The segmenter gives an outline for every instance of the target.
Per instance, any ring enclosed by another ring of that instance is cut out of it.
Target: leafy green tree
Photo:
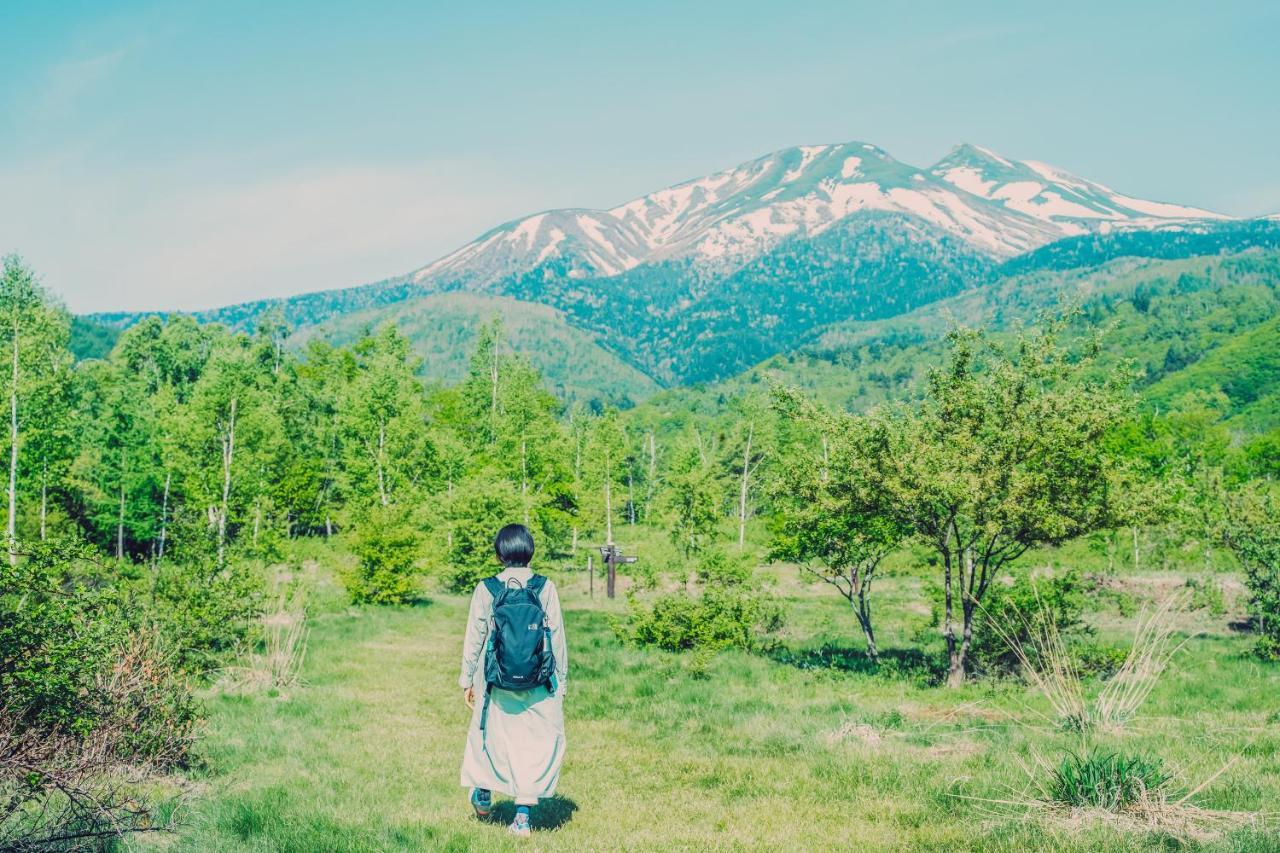
[[[671,541],[689,561],[710,546],[721,517],[720,510],[724,496],[724,485],[718,473],[703,450],[700,441],[688,441],[675,451],[676,459],[666,478],[665,503]]]
[[[1223,541],[1236,556],[1244,571],[1250,606],[1258,635],[1256,649],[1259,656],[1269,660],[1280,660],[1280,505],[1273,483],[1258,482],[1226,497],[1226,515],[1223,527]]]
[[[352,547],[358,559],[357,567],[342,576],[353,603],[402,604],[416,599],[420,593],[420,572],[417,565],[422,553],[422,536],[414,524],[407,508],[402,506],[385,507],[376,504],[358,524]]]
[[[585,444],[583,467],[587,496],[582,502],[591,517],[599,522],[597,529],[602,533],[606,544],[614,544],[614,524],[623,502],[620,497],[626,494],[626,472],[629,442],[617,412],[609,410],[593,420]]]
[[[911,532],[886,501],[867,462],[872,453],[873,434],[865,417],[836,415],[809,402],[795,390],[779,388],[775,395],[775,406],[791,423],[807,425],[811,430],[782,455],[773,489],[777,508],[770,558],[796,562],[808,573],[834,587],[850,604],[866,640],[868,659],[878,661],[878,651],[873,624],[871,591],[875,573],[884,558],[901,546]]]
[[[41,406],[56,406],[58,413],[64,410],[60,404],[72,359],[68,349],[69,319],[65,311],[56,306],[37,281],[34,273],[17,256],[8,255],[0,263],[0,347],[6,366],[0,373],[0,385],[7,403],[9,427],[5,434],[8,467],[6,517],[7,548],[10,564],[17,561],[20,471],[28,471],[38,460],[27,461],[24,446],[41,427]],[[58,429],[56,417],[44,421],[44,429],[54,433]],[[36,448],[48,443],[36,442]]]
[[[124,372],[111,362],[95,362],[81,369],[78,417],[81,425],[80,448],[69,476],[83,520],[91,539],[121,560],[156,539],[160,520],[154,502],[160,491],[157,482],[157,439],[155,432],[160,422],[137,375]]]
[[[395,327],[388,325],[355,344],[356,368],[340,407],[340,416],[347,491],[358,507],[389,506],[398,499],[407,500],[435,486],[438,474],[435,451],[429,439],[423,390],[416,376],[417,360],[412,354],[408,343]]]
[[[454,487],[448,501],[447,522],[451,534],[441,578],[446,588],[456,592],[469,592],[479,581],[497,570],[493,545],[496,532],[521,514],[523,506],[521,497],[509,480],[489,470],[468,478]]]
[[[189,499],[207,512],[217,569],[225,568],[227,545],[247,520],[251,526],[258,517],[259,498],[268,486],[283,451],[283,433],[263,369],[251,340],[242,335],[228,335],[215,344],[206,368],[193,386],[183,425],[184,482]]]
[[[1027,550],[1038,545],[1054,544],[1115,524],[1118,514],[1112,492],[1115,460],[1106,452],[1104,438],[1129,414],[1133,398],[1124,390],[1130,378],[1125,370],[1112,371],[1102,382],[1085,378],[1097,350],[1074,353],[1058,345],[1059,320],[1037,332],[1021,335],[1008,350],[979,332],[959,329],[949,332],[946,364],[930,374],[924,399],[917,407],[894,406],[876,415],[866,446],[874,487],[881,491],[895,518],[936,550],[943,568],[943,628],[949,664],[948,685],[959,686],[965,679],[965,659],[973,639],[974,617],[992,582]]]

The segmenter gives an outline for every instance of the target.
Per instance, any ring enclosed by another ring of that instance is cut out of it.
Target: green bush
[[[264,588],[263,579],[253,564],[235,559],[222,569],[216,569],[211,559],[203,562],[162,563],[155,569],[148,601],[142,604],[136,600],[130,610],[140,628],[147,623],[155,626],[180,667],[192,672],[206,672],[219,666],[223,657],[243,644],[254,629],[262,609]]]
[[[124,618],[119,591],[109,586],[110,573],[93,561],[92,551],[77,543],[55,542],[26,544],[17,565],[0,562],[0,711],[17,716],[15,725],[24,730],[62,733],[78,741],[113,725],[121,733],[115,745],[117,759],[174,762],[183,759],[195,717],[191,690],[156,633],[133,630]]]
[[[116,650],[128,634],[112,590],[96,583],[97,568],[92,562],[92,552],[85,546],[67,542],[25,544],[16,566],[0,558],[0,696],[6,706],[18,710],[30,725],[56,726],[83,735],[99,721],[100,709],[94,699],[97,675],[110,669]]]
[[[713,547],[700,556],[695,566],[696,575],[699,582],[705,586],[725,588],[746,586],[752,579],[753,574],[750,562],[742,556],[731,556],[721,549]]]
[[[1171,781],[1159,759],[1119,753],[1089,752],[1082,754],[1068,754],[1053,771],[1048,787],[1048,795],[1051,800],[1073,807],[1091,807],[1117,811],[1148,798],[1160,798]]]
[[[357,526],[352,548],[357,558],[356,567],[343,574],[343,580],[353,603],[402,604],[415,600],[421,593],[420,575],[418,564],[422,549],[422,536],[403,510],[392,508],[376,508]]]
[[[991,676],[1015,675],[1020,667],[1018,658],[1010,647],[1009,639],[1018,642],[1030,656],[1035,653],[1031,632],[1037,618],[1050,618],[1065,639],[1086,632],[1082,617],[1085,601],[1079,575],[1072,570],[1050,577],[1032,578],[1025,574],[1016,575],[1010,584],[994,583],[984,598],[969,654],[969,660],[975,673]]]
[[[679,592],[662,595],[647,605],[632,595],[628,598],[628,618],[615,623],[615,629],[621,639],[636,645],[651,646],[672,651],[697,650],[705,654],[729,648],[752,650],[761,647],[766,636],[779,630],[782,624],[782,609],[767,594],[739,587],[707,588],[701,595]]]
[[[1223,538],[1243,567],[1252,620],[1258,635],[1255,650],[1258,656],[1266,660],[1280,661],[1280,502],[1274,489],[1261,485],[1254,489],[1230,496],[1226,503],[1227,513]]]
[[[1214,617],[1222,617],[1227,611],[1225,595],[1220,585],[1211,577],[1200,578],[1188,577],[1185,584],[1190,593],[1188,607],[1192,610],[1205,610]]]
[[[1088,640],[1071,642],[1068,648],[1072,662],[1078,674],[1083,677],[1093,677],[1103,679],[1109,678],[1117,673],[1123,664],[1128,654],[1128,649],[1119,646]]]

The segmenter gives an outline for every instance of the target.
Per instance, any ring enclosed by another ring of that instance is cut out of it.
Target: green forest
[[[1057,247],[1038,266],[948,278],[891,316],[789,326],[768,348],[743,339],[723,357],[735,376],[662,390],[651,377],[711,377],[706,329],[678,331],[689,347],[662,354],[644,337],[618,346],[653,352],[630,363],[549,308],[531,312],[507,297],[430,296],[295,330],[278,308],[231,326],[181,315],[140,317],[122,330],[71,315],[18,256],[4,259],[0,309],[6,552],[0,570],[0,849],[357,850],[506,849],[500,825],[476,825],[455,780],[467,718],[454,686],[468,594],[494,568],[493,534],[507,522],[527,524],[539,545],[534,565],[561,588],[573,674],[563,792],[534,815],[545,849],[611,849],[622,832],[639,849],[1279,849],[1280,752],[1280,251],[1200,244],[1167,258],[1126,256],[1096,243]],[[600,548],[611,543],[631,556],[609,597]],[[759,318],[724,315],[707,327],[722,337]],[[768,266],[741,273],[740,288],[762,288]]]

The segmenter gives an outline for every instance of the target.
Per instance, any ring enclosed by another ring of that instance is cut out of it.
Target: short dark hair
[[[503,564],[507,566],[528,566],[534,555],[535,545],[531,532],[522,524],[508,524],[497,533],[494,544],[496,554]]]

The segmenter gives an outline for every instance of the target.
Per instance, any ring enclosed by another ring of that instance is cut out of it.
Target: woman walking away
[[[567,674],[567,653],[560,605],[554,584],[528,567],[534,553],[533,537],[525,526],[511,523],[498,532],[494,547],[503,571],[479,584],[472,595],[463,649],[460,685],[472,714],[461,770],[461,784],[471,789],[471,803],[478,817],[489,815],[494,791],[513,796],[518,810],[508,831],[519,837],[530,837],[530,808],[555,792],[565,748],[563,705]]]

